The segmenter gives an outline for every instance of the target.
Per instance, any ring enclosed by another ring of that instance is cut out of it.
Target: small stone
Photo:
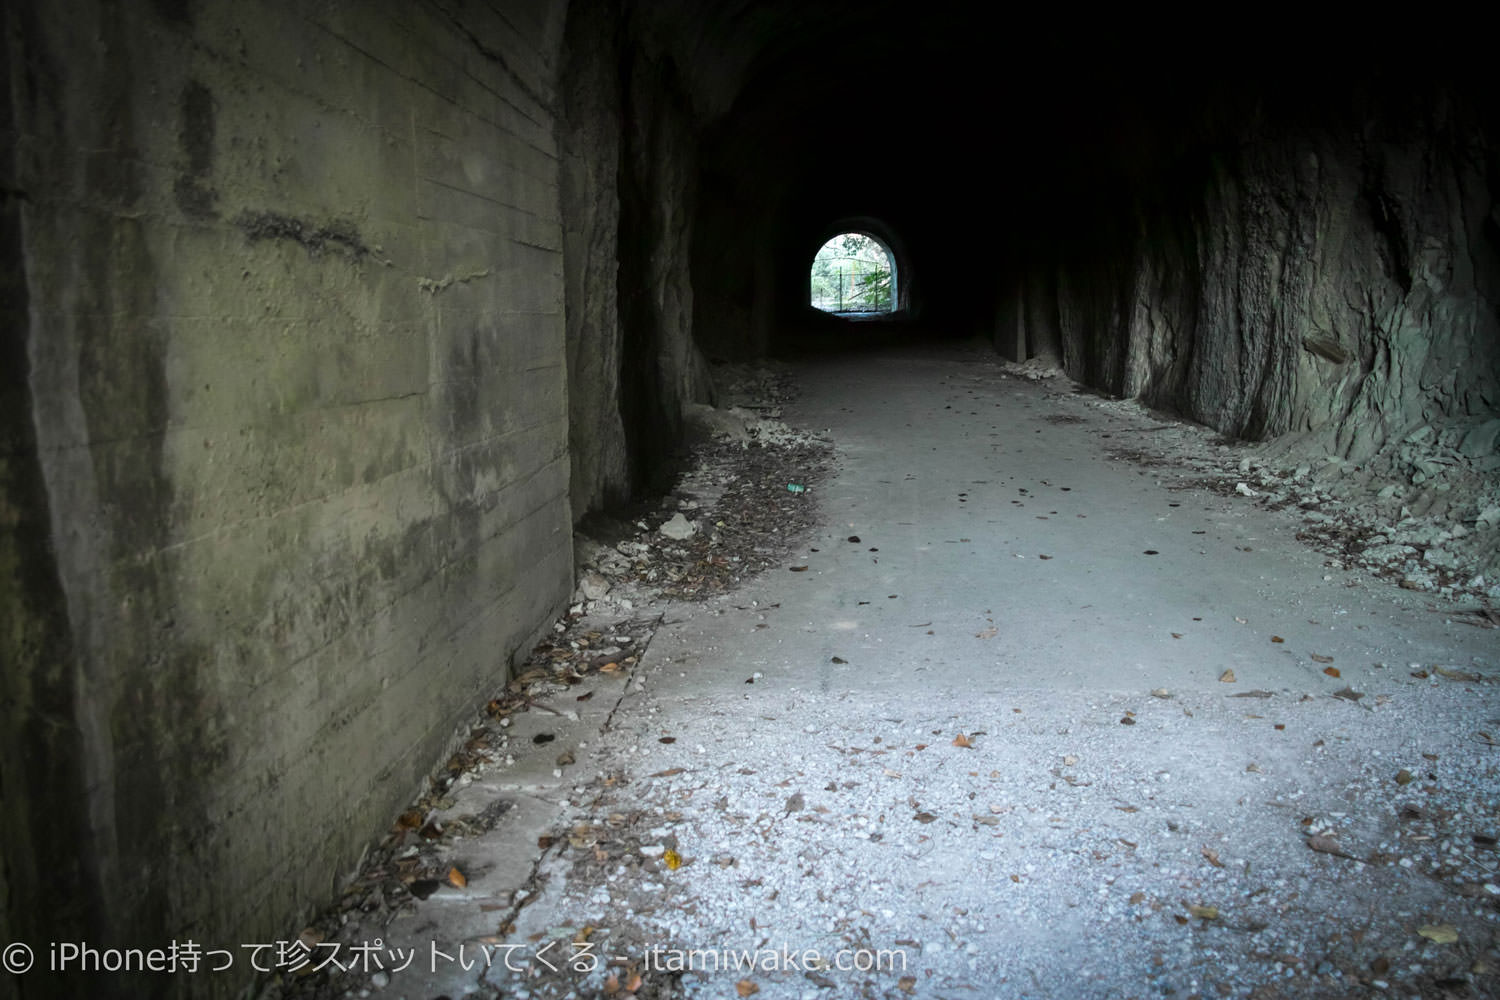
[[[670,539],[680,541],[693,537],[698,529],[679,512],[661,526],[659,530],[662,535]]]

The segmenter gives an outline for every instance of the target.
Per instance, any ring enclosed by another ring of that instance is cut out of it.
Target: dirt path
[[[786,421],[832,439],[837,466],[813,487],[819,520],[783,563],[717,599],[660,605],[593,603],[592,668],[539,694],[542,710],[502,712],[475,753],[485,763],[438,791],[434,837],[399,837],[381,874],[399,897],[401,853],[424,871],[460,870],[463,887],[438,878],[421,902],[358,908],[341,936],[416,949],[408,968],[339,981],[378,995],[800,997],[1295,997],[1492,995],[1500,990],[1496,944],[1500,819],[1499,633],[1433,608],[1436,599],[1339,567],[1297,540],[1299,518],[1259,507],[1212,468],[1236,461],[1203,433],[1050,381],[1019,378],[979,355],[907,353],[801,364]]]

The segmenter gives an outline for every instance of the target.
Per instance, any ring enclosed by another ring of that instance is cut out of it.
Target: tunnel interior
[[[1046,359],[1100,392],[1138,399],[1242,440],[1287,437],[1354,463],[1385,461],[1414,432],[1466,448],[1491,473],[1500,400],[1500,127],[1487,62],[1452,46],[1385,59],[1348,27],[1287,37],[1275,26],[1185,44],[1156,24],[1036,25],[986,5],[882,1],[859,6],[781,1],[317,5],[184,0],[135,6],[70,0],[7,6],[0,193],[3,214],[6,446],[0,456],[6,600],[14,624],[4,640],[5,918],[0,937],[256,936],[315,904],[444,751],[453,724],[493,688],[572,592],[571,526],[670,483],[689,405],[715,401],[711,363],[763,358],[845,335],[807,302],[810,255],[836,232],[865,231],[889,247],[900,279],[887,333],[912,343],[976,339],[1010,360]],[[340,797],[311,801],[327,772],[361,774]],[[53,908],[43,872],[64,873],[74,903]]]

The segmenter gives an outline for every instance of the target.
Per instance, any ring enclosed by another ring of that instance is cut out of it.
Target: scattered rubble
[[[1136,401],[1090,400],[1092,406],[1114,413],[1131,413],[1154,424],[1151,437],[1109,449],[1114,458],[1177,471],[1167,488],[1196,489],[1243,497],[1272,510],[1294,509],[1304,522],[1300,539],[1327,556],[1329,569],[1362,571],[1409,589],[1454,599],[1500,602],[1500,453],[1485,450],[1495,446],[1500,421],[1488,421],[1467,429],[1459,424],[1439,433],[1427,424],[1362,466],[1334,456],[1307,454],[1305,442],[1281,440],[1258,445],[1223,440],[1205,428],[1148,410]]]

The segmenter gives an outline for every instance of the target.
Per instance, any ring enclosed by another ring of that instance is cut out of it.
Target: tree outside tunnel
[[[891,313],[895,299],[896,272],[894,255],[884,243],[866,234],[849,232],[835,236],[822,245],[814,256],[809,275],[809,304],[822,311],[833,313]]]

